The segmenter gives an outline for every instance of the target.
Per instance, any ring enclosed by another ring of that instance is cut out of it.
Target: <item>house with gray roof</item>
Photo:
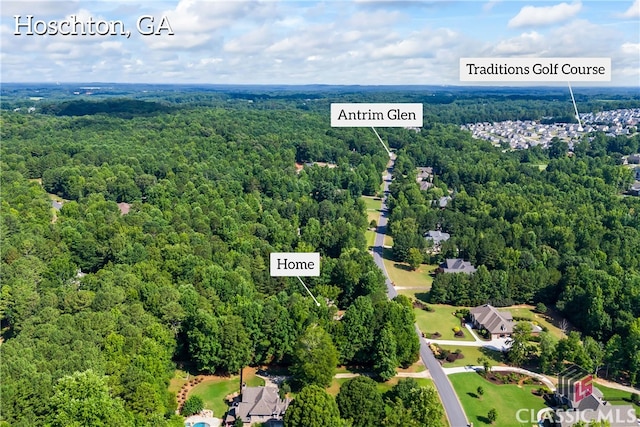
[[[437,203],[439,208],[444,209],[452,199],[452,197],[450,196],[444,196],[440,198]]]
[[[425,239],[432,242],[432,248],[433,252],[440,252],[442,242],[446,241],[450,239],[450,234],[437,230],[431,230],[424,234]]]
[[[420,186],[420,190],[425,191],[429,189],[429,188],[433,186],[432,179],[433,181],[433,169],[430,167],[417,167],[417,173],[416,180],[419,186]]]
[[[491,339],[509,337],[513,332],[513,318],[511,312],[500,312],[494,307],[488,304],[472,308],[470,311],[471,320],[475,328],[487,330],[491,335]]]
[[[477,269],[469,262],[459,258],[452,259],[446,259],[445,262],[440,265],[437,272],[444,273],[461,273],[470,274],[475,273]]]
[[[284,414],[292,399],[287,398],[283,400],[279,397],[278,386],[267,386],[251,387],[243,386],[240,401],[235,404],[230,410],[225,420],[225,425],[233,425],[236,419],[241,419],[244,425],[249,425],[261,423],[271,427],[283,427],[283,422]]]
[[[635,410],[632,405],[613,405],[606,401],[602,392],[597,387],[593,387],[589,395],[576,402],[572,400],[569,396],[563,395],[560,390],[556,390],[556,396],[561,404],[568,409],[560,409],[555,412],[554,416],[554,420],[557,426],[564,427],[573,427],[581,421],[588,423],[592,421],[599,421],[604,420],[608,421],[610,427],[629,427],[638,425],[636,419]]]

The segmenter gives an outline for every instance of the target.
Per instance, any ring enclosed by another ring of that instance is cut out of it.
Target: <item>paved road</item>
[[[442,367],[433,354],[422,337],[420,331],[416,324],[416,333],[418,334],[420,343],[420,355],[423,362],[429,371],[442,401],[447,418],[451,427],[466,427],[468,423],[464,412],[456,394]],[[386,278],[388,297],[392,299],[398,294],[390,279],[382,260],[384,237],[387,228],[388,216],[386,202],[388,194],[388,188],[391,180],[395,158],[395,153],[391,158],[387,166],[387,170],[383,178],[384,182],[384,195],[382,201],[381,214],[374,242],[373,257],[375,262],[383,272]]]
[[[387,272],[382,259],[384,239],[387,227],[388,219],[388,214],[386,202],[394,164],[395,160],[395,154],[388,163],[386,172],[383,177],[384,193],[381,206],[381,213],[378,224],[374,242],[373,255],[374,261],[383,272],[385,276],[387,291],[389,298],[392,299],[397,296],[397,292],[392,283]]]

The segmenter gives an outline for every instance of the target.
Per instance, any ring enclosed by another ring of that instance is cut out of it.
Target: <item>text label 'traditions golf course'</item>
[[[611,81],[611,58],[460,58],[460,81],[467,82],[605,82]]]
[[[270,253],[270,275],[273,277],[285,276],[290,277],[320,276],[320,253],[308,253]]]
[[[423,105],[420,103],[331,103],[331,127],[422,127],[423,123]]]

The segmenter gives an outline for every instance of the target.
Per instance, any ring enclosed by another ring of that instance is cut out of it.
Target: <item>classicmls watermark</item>
[[[564,410],[560,409],[555,411],[551,408],[544,408],[537,411],[531,408],[521,408],[516,413],[516,421],[521,424],[538,426],[541,422],[551,426],[569,425],[580,422],[583,422],[588,425],[592,420],[601,421],[607,421],[612,424],[632,427],[637,425],[635,409],[627,407],[621,407],[609,406],[605,412],[590,410],[579,411],[573,410]]]
[[[598,395],[594,395],[593,382],[593,375],[577,365],[571,365],[560,373],[558,377],[558,385],[555,395],[557,409],[549,408],[538,410],[527,408],[522,408],[516,411],[516,421],[521,424],[538,426],[542,424],[551,426],[572,425],[581,421],[587,425],[592,421],[607,421],[614,425],[637,426],[635,410],[631,405],[612,405],[602,400]],[[587,405],[581,405],[581,402],[592,396]]]

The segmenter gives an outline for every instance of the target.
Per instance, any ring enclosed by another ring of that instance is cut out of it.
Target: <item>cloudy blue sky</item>
[[[459,57],[610,57],[612,61],[612,85],[640,87],[640,0],[610,1],[452,1],[385,1],[381,0],[327,1],[225,1],[203,0],[143,1],[123,0],[95,1],[31,0],[1,1],[0,43],[1,82],[93,82],[300,84],[459,84]],[[61,21],[75,15],[80,20],[121,21],[132,36],[32,35],[15,35],[15,15],[34,16],[34,20]],[[138,17],[154,15],[156,23],[165,16],[174,33],[151,36],[140,35],[135,27]]]

